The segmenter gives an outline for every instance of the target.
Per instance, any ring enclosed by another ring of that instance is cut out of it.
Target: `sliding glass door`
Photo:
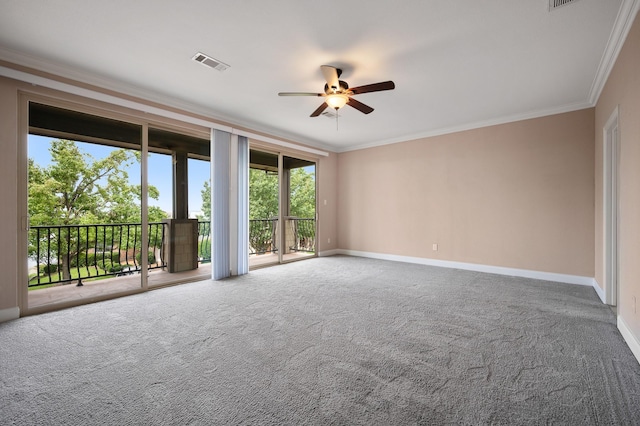
[[[316,256],[316,162],[272,152],[250,149],[249,190],[249,263],[252,268],[286,262]]]
[[[141,275],[133,273],[139,269],[141,252],[145,251],[146,244],[142,237],[140,153],[142,142],[142,125],[32,102],[28,106],[27,165],[27,237],[28,277],[26,299],[28,309],[41,309],[49,305],[70,305],[82,300],[104,298],[108,295],[141,290]]]
[[[149,237],[148,268],[148,284],[149,288],[183,282],[209,278],[211,274],[210,189],[210,141],[204,138],[154,127],[150,127],[148,133],[148,198],[147,209]]]
[[[146,290],[150,288],[211,277],[212,242],[222,241],[226,229],[222,226],[217,239],[211,230],[212,217],[227,210],[212,211],[211,153],[212,143],[209,130],[168,124],[71,104],[25,99],[24,118],[25,137],[23,175],[27,183],[22,208],[24,220],[22,248],[26,258],[21,308],[32,313]],[[238,265],[225,265],[224,255],[219,262],[235,271],[246,271],[246,264],[240,268],[240,257],[246,260],[247,250],[238,250],[236,243],[248,248],[249,266],[255,267],[298,260],[316,255],[316,161],[272,150],[252,147],[249,151],[249,175],[231,185],[239,185],[234,203],[247,196],[243,188],[249,187],[249,218],[232,208],[226,213],[249,224],[246,230],[230,236],[229,253],[234,253],[228,264],[238,261]]]
[[[25,102],[26,153],[23,171],[26,180],[24,212],[24,250],[28,261],[21,307],[26,311],[37,312],[145,290],[152,287],[210,277],[211,242],[210,221],[210,137],[200,129],[169,130],[156,125],[105,112],[87,113],[82,108],[62,107],[30,100]]]
[[[279,186],[278,166],[279,156],[275,153],[251,149],[249,155],[249,264],[252,268],[280,263],[278,242],[279,222]]]
[[[282,242],[282,261],[288,261],[315,256],[316,252],[316,183],[315,174],[316,166],[315,162],[287,156],[283,156],[282,166],[282,224],[283,231]]]

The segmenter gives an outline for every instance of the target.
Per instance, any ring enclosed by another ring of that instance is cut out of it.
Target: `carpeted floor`
[[[192,425],[261,424],[278,425],[531,424],[612,425],[640,424],[640,366],[616,329],[614,316],[589,287],[367,259],[335,256],[257,270],[245,276],[217,282],[205,281],[8,322],[0,325],[0,424],[49,425]]]

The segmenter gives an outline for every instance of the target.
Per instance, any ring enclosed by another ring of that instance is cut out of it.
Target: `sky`
[[[148,160],[148,184],[156,187],[161,192],[158,200],[149,199],[149,206],[157,206],[167,213],[172,213],[172,174],[171,155],[151,153]],[[189,191],[189,214],[196,213],[202,211],[202,200],[201,191],[205,181],[210,179],[210,162],[201,160],[189,159],[188,167]],[[58,139],[33,135],[29,135],[28,142],[28,157],[33,158],[35,163],[45,167],[51,163],[51,156],[49,150],[50,142]],[[115,148],[90,143],[76,142],[81,151],[89,154],[98,159],[108,156]],[[141,181],[140,174],[140,166],[137,162],[126,169],[131,184],[139,185]]]

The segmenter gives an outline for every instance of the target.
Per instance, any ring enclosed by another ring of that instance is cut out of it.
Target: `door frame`
[[[617,105],[603,128],[603,189],[604,259],[604,279],[605,303],[612,306],[616,306],[618,302],[619,274],[619,220],[620,214],[619,201],[619,172],[620,150],[619,117],[619,109]]]
[[[289,196],[288,190],[283,183],[284,156],[308,161],[314,163],[315,175],[315,233],[316,237],[314,254],[300,259],[283,259],[284,250],[279,246],[276,261],[258,265],[250,266],[250,270],[267,266],[271,266],[279,264],[283,264],[315,257],[319,257],[319,241],[318,236],[319,228],[319,181],[318,177],[319,171],[319,158],[315,156],[299,152],[299,151],[284,149],[279,146],[275,146],[266,142],[250,139],[249,142],[249,149],[273,154],[278,156],[278,192],[277,196],[278,200],[278,227],[277,238],[281,245],[284,243],[286,237],[285,233],[283,204],[287,201]]]
[[[28,239],[29,225],[28,204],[29,200],[28,189],[28,141],[30,132],[29,119],[29,104],[33,102],[77,112],[120,121],[140,126],[141,132],[140,148],[141,152],[141,174],[140,178],[141,192],[141,240],[148,241],[148,221],[147,217],[148,191],[146,155],[148,151],[148,121],[142,120],[137,117],[86,103],[72,96],[44,94],[22,90],[19,93],[19,162],[18,166],[19,180],[18,195],[19,199],[18,206],[19,221],[18,226],[18,249],[20,254],[18,258],[18,281],[19,307],[21,316],[43,313],[61,308],[65,308],[147,291],[147,274],[140,274],[140,287],[133,290],[124,290],[99,296],[43,305],[36,307],[29,306],[29,288],[24,284],[28,282]],[[147,256],[141,256],[140,264],[141,270],[147,270]],[[82,141],[93,144],[95,138],[84,136]],[[67,133],[59,135],[63,138],[68,137]]]
[[[279,192],[279,215],[278,219],[280,224],[278,237],[281,242],[281,249],[278,250],[279,263],[283,264],[311,258],[318,257],[319,248],[318,250],[319,241],[318,237],[319,223],[319,216],[318,209],[319,205],[318,188],[318,169],[319,161],[318,159],[294,153],[280,151],[278,160]],[[287,203],[290,203],[290,184],[284,185],[284,156],[307,161],[314,163],[314,182],[315,204],[314,209],[315,215],[315,251],[313,255],[302,257],[299,259],[284,259],[284,245],[286,241],[286,233],[285,218],[283,206]]]
[[[133,290],[126,290],[95,297],[39,307],[29,307],[28,287],[24,285],[28,280],[28,185],[27,167],[28,155],[29,120],[29,103],[34,102],[133,124],[140,126],[141,134],[140,146],[141,160],[140,169],[141,203],[141,241],[148,241],[148,178],[149,128],[156,128],[189,135],[205,136],[203,130],[196,125],[178,120],[167,119],[144,112],[124,110],[119,106],[111,104],[100,104],[91,100],[71,94],[47,91],[43,94],[39,89],[19,91],[18,190],[18,201],[17,205],[18,215],[18,248],[19,252],[17,270],[18,274],[18,304],[21,316],[35,314],[49,311],[142,292],[149,290],[147,256],[141,256],[140,268],[147,273],[140,274],[140,288]],[[91,143],[95,141],[92,137],[82,136],[83,141]],[[178,279],[172,283],[167,282],[162,285],[178,284],[182,281]],[[67,137],[64,133],[59,137]]]

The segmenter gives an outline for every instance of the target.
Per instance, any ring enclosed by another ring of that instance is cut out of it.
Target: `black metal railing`
[[[291,248],[292,250],[300,252],[315,252],[316,240],[316,221],[312,218],[291,218],[287,220],[292,221],[294,240],[294,244]]]
[[[249,222],[249,254],[256,254],[277,253],[277,240],[276,236],[278,219],[251,219]]]
[[[198,221],[198,259],[199,263],[211,263],[211,223],[208,221]]]
[[[74,282],[81,286],[83,280],[102,277],[130,275],[141,270],[142,243],[141,238],[142,225],[138,223],[106,224],[53,226],[31,226],[29,233],[29,258],[36,260],[36,272],[30,277],[28,287],[34,287],[52,284],[68,284]],[[148,269],[164,269],[167,265],[167,261],[164,257],[164,246],[167,224],[160,222],[148,223],[147,256]],[[200,263],[211,262],[211,230],[209,222],[198,222],[198,259]]]
[[[36,272],[30,276],[28,286],[35,287],[52,284],[64,284],[75,283],[82,286],[82,281],[102,277],[129,275],[140,271],[142,250],[141,231],[142,225],[138,223],[108,224],[53,226],[31,226],[29,232],[29,257],[36,262]],[[278,253],[278,239],[278,219],[251,219],[249,223],[249,242],[250,254]],[[315,252],[316,238],[316,226],[315,219],[298,218],[286,218],[286,240],[290,251]],[[148,269],[164,269],[167,265],[164,246],[167,224],[160,222],[148,223],[147,260]],[[200,221],[198,225],[198,263],[207,263],[211,261],[211,226],[209,221]]]
[[[277,253],[279,245],[278,240],[278,219],[253,219],[249,221],[249,250],[250,254],[254,254]],[[311,253],[315,252],[316,236],[316,221],[312,218],[303,218],[287,217],[285,220],[286,227],[285,234],[285,240],[287,243],[290,251],[308,252]]]

